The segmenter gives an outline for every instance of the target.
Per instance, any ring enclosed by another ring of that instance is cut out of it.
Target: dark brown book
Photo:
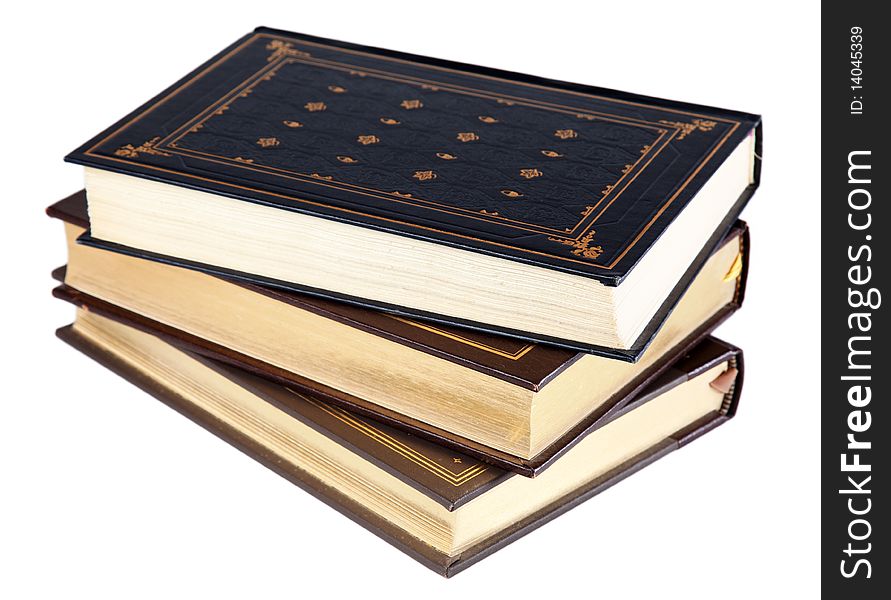
[[[88,224],[82,192],[51,206],[48,213],[67,222],[70,260],[64,286],[55,291],[56,296],[140,327],[188,349],[287,384],[324,394],[328,401],[526,475],[536,475],[584,434],[632,399],[636,393],[737,308],[743,299],[747,268],[748,238],[746,225],[740,221],[718,248],[638,365],[472,331],[430,325],[340,303],[218,278],[73,243]],[[530,441],[536,401],[552,410],[550,436],[541,436],[536,445]],[[249,303],[257,303],[252,311],[274,321],[255,325]],[[263,343],[265,354],[251,347],[266,331],[271,332]],[[508,422],[508,409],[518,413],[524,405],[527,413]],[[304,352],[287,364],[281,357],[288,353]],[[311,335],[310,327],[320,328],[326,335]],[[488,427],[487,419],[501,424],[501,429]],[[184,323],[182,319],[199,317],[205,321]],[[211,291],[202,295],[198,288],[209,285]]]
[[[680,448],[733,416],[741,393],[743,368],[741,351],[714,338],[706,338],[642,391],[633,402],[616,411],[601,429],[590,434],[537,479],[524,478],[328,404],[324,397],[288,388],[218,362],[179,349],[154,336],[105,317],[80,310],[75,324],[58,330],[59,337],[408,554],[444,576],[451,576],[675,449]]]

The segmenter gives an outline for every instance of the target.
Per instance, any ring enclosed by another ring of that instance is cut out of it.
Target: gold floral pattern
[[[315,101],[313,102],[307,102],[304,106],[305,109],[310,112],[318,112],[327,110],[327,105],[323,102],[319,101]]]
[[[559,129],[554,132],[554,135],[559,138],[564,140],[568,139],[577,138],[578,134],[575,130],[571,129]]]
[[[304,126],[301,122],[290,120],[284,120],[283,123],[286,126],[290,128],[299,128]]]
[[[563,157],[564,155],[558,152],[552,150],[548,150],[544,149],[546,150],[541,150],[541,154],[542,154],[547,157],[552,158],[556,158]]]
[[[258,139],[256,143],[264,148],[274,147],[280,145],[280,141],[275,137],[264,137]]]
[[[520,176],[526,179],[531,179],[540,177],[544,174],[537,168],[526,168],[524,169],[520,169]]]
[[[431,180],[437,178],[437,174],[431,170],[426,170],[424,171],[417,171],[413,174],[413,178],[415,178],[420,181],[424,181]]]
[[[603,250],[601,246],[591,246],[596,232],[592,229],[582,237],[577,240],[554,237],[548,237],[548,240],[556,242],[574,248],[571,254],[590,259],[596,259],[602,254]]]
[[[267,57],[267,61],[270,62],[283,58],[290,57],[300,57],[305,58],[310,56],[309,53],[295,49],[292,43],[279,40],[272,40],[267,44],[266,49],[272,51],[270,55]]]
[[[505,196],[511,198],[518,198],[523,197],[523,194],[514,190],[504,189],[500,192]]]
[[[399,125],[401,122],[395,119],[387,117],[382,117],[379,119],[382,124],[389,125]]]
[[[160,140],[160,136],[156,136],[140,145],[135,147],[131,144],[127,144],[114,151],[115,156],[130,158],[138,158],[141,153],[158,156],[170,156],[170,154],[159,150],[155,147]]]
[[[423,107],[423,103],[417,99],[411,99],[409,100],[403,100],[400,104],[401,107],[407,110],[419,109]]]
[[[445,160],[454,160],[458,157],[449,153],[439,152],[435,154],[439,158]]]
[[[480,139],[476,133],[472,132],[459,132],[456,137],[459,141],[464,142],[471,142]]]
[[[339,155],[335,158],[341,162],[348,164],[352,164],[360,162],[358,160],[352,157],[344,155]]]
[[[478,120],[482,122],[487,124],[491,124],[498,123],[498,121],[496,118],[489,116],[484,116],[480,115],[482,116],[478,116]]]
[[[347,92],[347,89],[341,86],[335,85],[329,85],[327,89],[333,93],[341,94]]]
[[[660,120],[659,122],[664,124],[674,126],[680,130],[676,140],[682,140],[695,131],[700,131],[707,132],[712,130],[717,124],[715,121],[699,119],[694,119],[690,122],[683,122],[664,120]]]
[[[377,136],[373,135],[360,135],[356,138],[358,142],[363,145],[367,145],[376,144],[380,142],[380,140]]]

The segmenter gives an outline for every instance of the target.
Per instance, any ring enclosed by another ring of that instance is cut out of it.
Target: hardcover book
[[[82,192],[53,205],[47,212],[65,221],[69,248],[69,266],[59,276],[67,284],[54,291],[58,297],[143,329],[184,348],[243,368],[291,386],[323,395],[331,403],[369,416],[528,476],[539,473],[584,434],[596,428],[741,304],[745,285],[749,241],[744,223],[738,224],[714,252],[640,362],[633,364],[488,334],[429,324],[319,298],[233,281],[74,243],[89,225]]]
[[[397,314],[637,359],[756,187],[760,170],[760,119],[755,115],[640,96],[262,28],[240,39],[150,101],[70,154],[68,160],[85,166],[91,226],[86,243],[238,279],[347,301]]]
[[[75,324],[58,330],[59,337],[215,434],[444,576],[453,575],[664,455],[686,444],[733,416],[741,392],[743,364],[741,351],[713,338],[707,338],[599,430],[587,436],[536,480],[520,477],[327,404],[323,400],[178,349],[149,334],[95,314],[79,311]]]

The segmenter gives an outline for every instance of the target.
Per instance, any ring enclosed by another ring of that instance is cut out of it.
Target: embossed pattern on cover
[[[585,275],[613,285],[622,278],[736,146],[760,121],[756,116],[560,82],[261,28],[245,37],[67,157],[71,161],[379,229]]]

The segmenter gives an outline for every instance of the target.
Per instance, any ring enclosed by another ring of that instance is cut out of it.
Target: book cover
[[[759,116],[653,98],[261,28],[238,41],[67,157],[71,162],[132,175],[443,244],[585,276],[616,286],[741,141],[761,126]],[[751,195],[760,174],[760,146],[756,147],[755,182],[743,195]]]

